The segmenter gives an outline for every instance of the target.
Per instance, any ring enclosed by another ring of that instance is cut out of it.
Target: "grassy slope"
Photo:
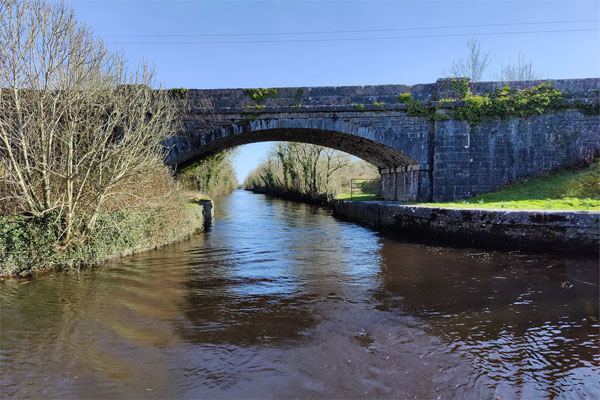
[[[565,170],[542,175],[532,179],[526,180],[507,186],[496,192],[480,195],[464,201],[444,203],[422,203],[423,205],[432,206],[480,208],[519,209],[551,209],[574,210],[600,210],[600,161],[588,168],[576,170]]]
[[[496,192],[480,195],[464,201],[443,203],[408,203],[429,206],[471,208],[526,209],[600,210],[600,162],[596,161],[592,166],[576,170],[564,170],[543,175],[507,186]],[[374,200],[374,195],[355,195],[352,200],[359,201]],[[350,194],[341,194],[338,199],[350,200]]]

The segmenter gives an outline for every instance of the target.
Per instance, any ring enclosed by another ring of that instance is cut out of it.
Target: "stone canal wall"
[[[600,242],[600,212],[576,211],[569,211],[465,209],[411,206],[387,202],[357,202],[337,200],[330,203],[335,215],[376,228],[395,232],[413,238],[439,241],[445,243],[506,250],[526,249],[556,252],[565,252],[598,253]]]

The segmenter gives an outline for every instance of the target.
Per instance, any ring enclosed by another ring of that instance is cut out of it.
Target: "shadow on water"
[[[215,223],[208,231],[189,241],[76,274],[50,274],[33,281],[9,281],[0,288],[0,357],[2,398],[389,398],[516,398],[593,397],[599,394],[598,260],[572,257],[495,252],[411,244],[332,218],[329,211],[319,207],[238,191],[217,201]]]

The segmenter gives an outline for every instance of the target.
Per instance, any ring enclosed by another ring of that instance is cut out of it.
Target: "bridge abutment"
[[[384,200],[393,201],[412,202],[416,201],[423,202],[431,201],[431,176],[429,168],[423,165],[408,165],[410,166],[383,169],[381,170],[382,192],[382,196]]]

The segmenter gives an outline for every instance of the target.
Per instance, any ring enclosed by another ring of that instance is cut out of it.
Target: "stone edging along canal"
[[[336,216],[372,227],[405,235],[412,238],[441,241],[445,243],[506,250],[528,249],[549,252],[572,252],[598,254],[600,242],[600,212],[543,210],[517,210],[450,208],[405,205],[382,201],[359,201],[335,200],[328,203]]]

